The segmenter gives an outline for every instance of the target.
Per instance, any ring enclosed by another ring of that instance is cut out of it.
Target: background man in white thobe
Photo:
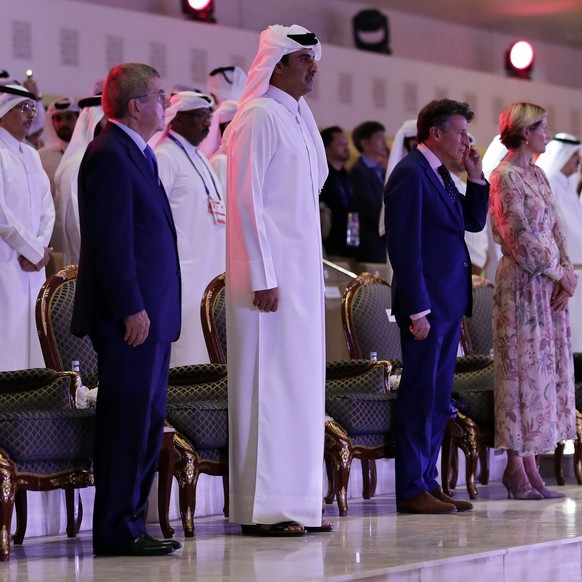
[[[201,141],[207,136],[212,117],[213,99],[209,96],[195,91],[184,91],[173,94],[170,100],[171,105],[166,111],[166,123],[169,129],[161,136],[155,136],[152,141],[158,162],[159,174],[169,199],[177,231],[182,285],[182,324],[180,338],[173,344],[170,365],[177,366],[210,362],[202,330],[200,316],[200,305],[203,294],[210,281],[225,270],[226,241],[224,191],[208,160],[198,147]]]
[[[552,192],[555,198],[559,221],[566,238],[566,246],[567,252],[575,267],[575,271],[578,277],[582,277],[582,207],[577,192],[577,188],[582,151],[581,141],[574,136],[566,133],[557,133],[548,144],[544,153],[540,155],[536,163],[544,170],[549,180]],[[572,347],[574,352],[582,352],[582,286],[579,285],[568,303],[572,338]]]
[[[100,95],[81,99],[78,104],[81,109],[81,113],[75,127],[71,140],[55,173],[56,208],[62,231],[63,265],[78,264],[81,244],[78,202],[78,175],[81,162],[88,145],[100,132],[107,120],[103,112]]]
[[[318,196],[327,175],[326,155],[315,121],[303,97],[312,89],[322,48],[314,35],[298,25],[287,27],[276,25],[261,32],[259,48],[235,117],[226,130],[222,143],[228,157],[227,268],[226,272],[229,391],[230,521],[241,524],[244,535],[303,535],[307,529],[330,531],[331,525],[321,521],[325,362],[324,335],[324,294]]]
[[[40,289],[45,279],[45,268],[50,258],[49,242],[53,228],[55,215],[48,177],[42,167],[38,153],[24,141],[36,114],[36,96],[17,85],[0,86],[0,295],[0,320],[2,327],[0,338],[0,371],[45,367],[35,326],[35,303]]]

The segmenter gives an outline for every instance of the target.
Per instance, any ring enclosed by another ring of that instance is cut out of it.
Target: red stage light
[[[530,79],[533,68],[535,53],[532,45],[528,42],[523,40],[515,43],[509,48],[506,54],[506,70],[509,76],[513,76],[519,78]]]
[[[192,19],[207,22],[215,22],[213,11],[214,11],[214,0],[182,0],[182,7],[183,13]]]

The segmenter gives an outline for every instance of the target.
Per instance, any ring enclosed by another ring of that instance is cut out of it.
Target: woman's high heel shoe
[[[543,494],[530,486],[519,489],[520,484],[516,483],[513,483],[513,480],[504,474],[502,480],[503,484],[507,490],[508,496],[508,500],[512,495],[514,499],[523,500],[539,500],[544,498]]]
[[[544,499],[555,499],[564,498],[565,496],[564,494],[558,491],[556,491],[548,489],[544,486],[540,488],[536,488],[536,491],[540,494],[541,494]]]

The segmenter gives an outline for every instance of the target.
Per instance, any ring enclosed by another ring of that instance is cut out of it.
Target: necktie
[[[443,180],[445,188],[450,197],[453,204],[456,202],[457,196],[459,193],[457,189],[447,168],[443,164],[437,168],[437,169]]]
[[[152,149],[148,144],[143,151],[146,158],[150,164],[152,171],[158,180],[158,170],[156,157]]]

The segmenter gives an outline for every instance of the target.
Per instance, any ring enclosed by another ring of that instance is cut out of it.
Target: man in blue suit
[[[147,534],[143,516],[158,460],[165,416],[168,372],[171,342],[180,336],[180,276],[175,228],[166,194],[158,178],[155,157],[146,142],[157,131],[163,129],[167,98],[156,70],[144,64],[127,63],[115,66],[109,73],[103,89],[102,104],[108,122],[100,135],[88,147],[79,171],[79,204],[81,248],[72,330],[78,336],[89,335],[98,355],[99,391],[96,414],[94,467],[96,487],[93,526],[93,548],[96,555],[158,555],[170,553],[181,546],[177,541],[157,541]]]
[[[470,502],[455,500],[444,494],[437,480],[437,459],[448,417],[462,315],[471,313],[472,303],[470,258],[464,239],[465,230],[476,232],[484,227],[487,213],[489,184],[484,180],[479,152],[468,144],[467,126],[474,116],[467,103],[445,99],[427,104],[418,115],[417,125],[419,146],[396,165],[385,188],[385,219],[388,253],[394,272],[392,286],[392,310],[400,327],[403,362],[403,370],[398,396],[398,413],[396,431],[396,487],[397,509],[399,513],[447,513],[472,509]],[[454,160],[462,161],[468,175],[466,196],[462,196],[456,189],[444,164]]]

